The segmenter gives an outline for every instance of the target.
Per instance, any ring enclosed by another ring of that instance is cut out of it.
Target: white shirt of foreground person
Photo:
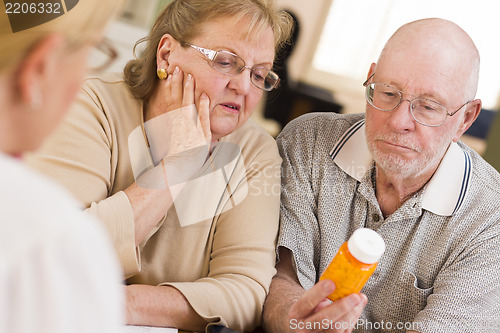
[[[17,333],[74,333],[119,332],[120,325],[124,324],[124,299],[120,282],[122,277],[111,246],[103,231],[97,222],[86,216],[66,192],[48,180],[41,177],[16,160],[0,153],[0,332]]]

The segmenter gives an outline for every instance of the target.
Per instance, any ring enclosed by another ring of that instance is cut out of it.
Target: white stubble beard
[[[430,148],[425,150],[421,145],[417,143],[411,138],[412,134],[382,134],[370,133],[367,126],[367,132],[366,134],[368,147],[377,166],[382,169],[385,173],[390,174],[402,179],[413,177],[417,177],[431,170],[435,170],[443,157],[452,141],[452,138],[456,130],[450,131],[450,135],[443,136],[430,144]],[[376,145],[377,140],[381,140],[402,145],[411,148],[419,153],[418,158],[410,160],[404,158],[400,155],[392,153],[386,153],[379,150]]]

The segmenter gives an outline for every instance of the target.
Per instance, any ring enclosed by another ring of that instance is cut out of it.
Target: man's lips
[[[403,150],[408,151],[406,150],[419,151],[413,147],[409,145],[406,145],[402,143],[396,143],[384,140],[379,140],[382,142],[386,145],[393,149]]]

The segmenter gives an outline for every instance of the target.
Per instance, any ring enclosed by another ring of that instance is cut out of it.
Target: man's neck
[[[414,176],[404,178],[399,174],[387,173],[379,167],[376,167],[376,183],[375,185],[376,197],[384,217],[388,216],[395,212],[400,207],[410,198],[418,192],[430,179],[437,168],[437,166],[424,173]]]

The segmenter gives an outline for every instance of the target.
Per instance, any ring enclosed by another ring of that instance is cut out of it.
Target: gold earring
[[[165,69],[160,68],[160,69],[157,70],[157,76],[162,80],[166,79],[168,75],[168,74]]]

